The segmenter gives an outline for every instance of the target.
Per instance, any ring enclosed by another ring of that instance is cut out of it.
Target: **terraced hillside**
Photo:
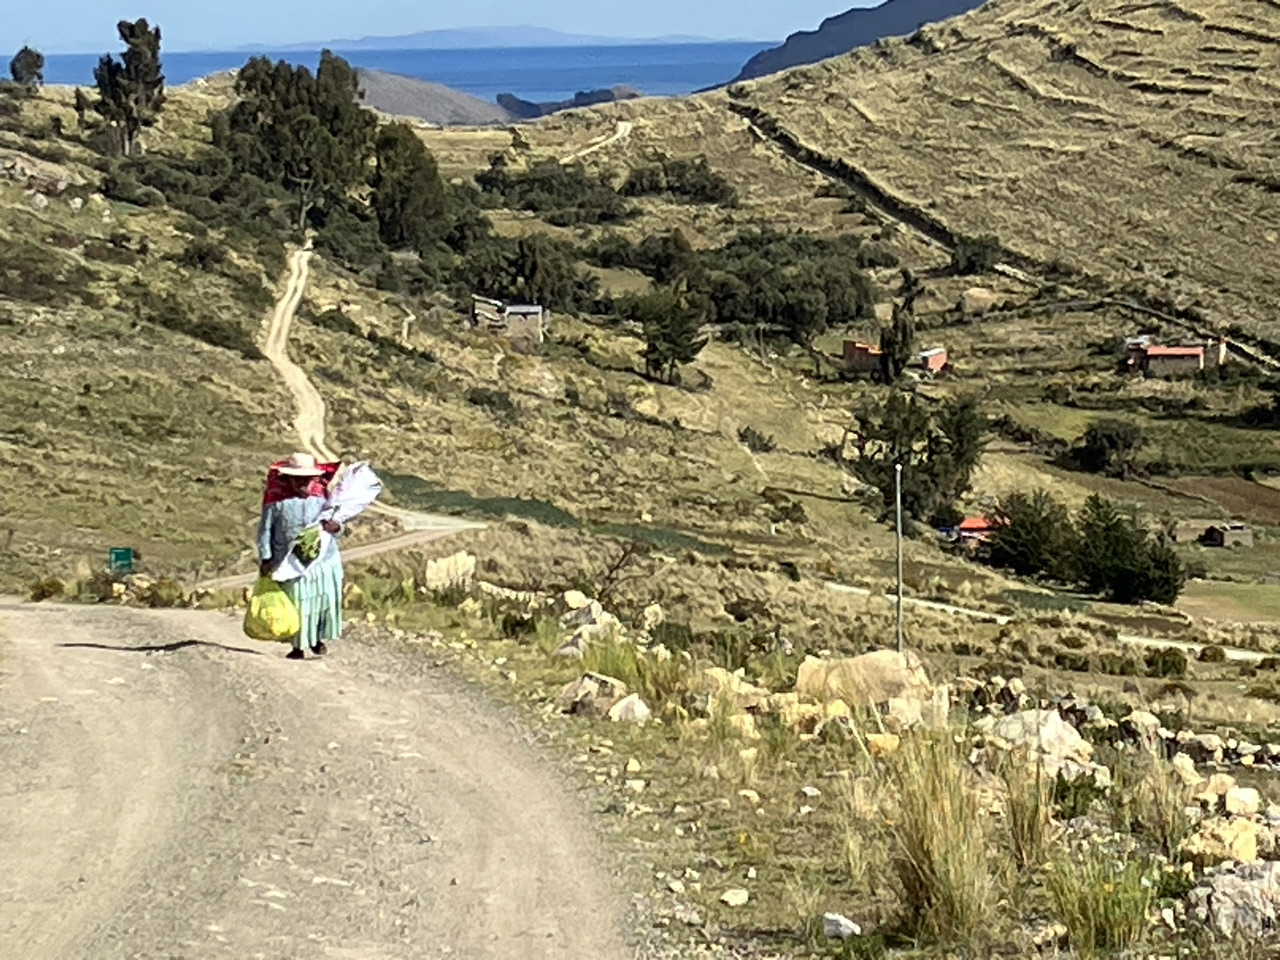
[[[1093,277],[1101,287],[1139,289],[1203,311],[1210,320],[1273,335],[1280,293],[1274,279],[1280,270],[1280,142],[1280,5],[1271,0],[1150,2],[1028,0],[994,4],[889,44],[732,90],[740,107],[753,109],[820,155],[847,163],[869,190],[881,189],[933,235],[996,233],[1015,260]]]

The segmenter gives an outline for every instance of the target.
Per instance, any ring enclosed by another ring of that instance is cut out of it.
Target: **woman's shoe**
[[[327,652],[327,647],[323,641],[318,641],[313,649],[313,654],[316,656],[324,656]]]
[[[301,660],[305,658],[304,652],[299,648],[292,648],[286,656],[286,659],[295,660]]]

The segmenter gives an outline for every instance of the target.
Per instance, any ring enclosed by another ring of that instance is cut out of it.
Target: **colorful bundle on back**
[[[293,494],[287,478],[278,473],[278,468],[285,465],[287,461],[279,461],[270,468],[265,486],[263,504],[265,506],[291,498]],[[322,475],[311,481],[308,496],[326,496],[330,485],[341,467],[341,463],[318,463],[317,467],[322,470]]]

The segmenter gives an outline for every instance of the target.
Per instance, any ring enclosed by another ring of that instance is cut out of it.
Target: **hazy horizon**
[[[49,0],[41,5],[25,5],[8,13],[0,24],[0,53],[28,44],[48,54],[78,54],[114,52],[120,45],[114,28],[118,20],[142,17],[161,27],[165,48],[173,52],[230,51],[252,46],[281,47],[402,36],[439,30],[537,28],[614,39],[646,39],[674,36],[704,37],[709,40],[779,41],[797,30],[816,28],[822,20],[852,7],[876,6],[879,0],[797,0],[782,6],[758,4],[746,9],[734,0],[706,0],[697,6],[676,0],[655,0],[642,6],[619,0],[483,0],[426,11],[403,0],[369,0],[359,8],[333,0],[281,0],[269,5],[248,0],[223,0],[217,4],[177,0],[156,0],[146,5],[105,6],[98,0]]]

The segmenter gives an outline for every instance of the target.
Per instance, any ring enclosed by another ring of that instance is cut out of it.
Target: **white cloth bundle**
[[[321,520],[333,520],[341,524],[345,524],[362,513],[375,502],[383,487],[382,483],[366,461],[354,463],[340,473],[327,493],[325,508],[321,514]],[[286,582],[297,579],[305,574],[310,565],[291,551],[271,575],[278,582]],[[319,551],[317,556],[325,556],[333,536],[321,528],[319,535]]]
[[[366,461],[361,461],[353,464],[339,473],[328,493],[325,510],[321,517],[344,524],[364,511],[376,501],[383,488],[383,484]]]

